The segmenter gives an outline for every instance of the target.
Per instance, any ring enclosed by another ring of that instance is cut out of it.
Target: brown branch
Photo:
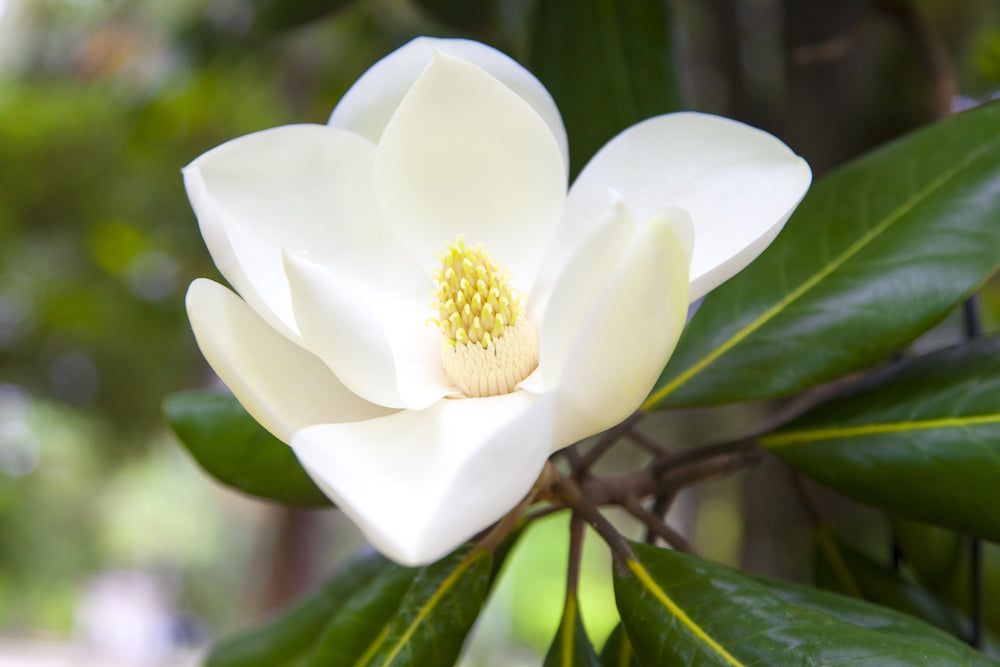
[[[651,512],[659,519],[661,523],[665,521],[666,515],[677,494],[672,492],[665,495],[658,495],[655,499]],[[652,545],[656,543],[658,536],[656,532],[651,528],[646,530],[645,543]]]
[[[664,457],[641,470],[612,478],[588,478],[581,483],[584,495],[595,505],[623,505],[626,497],[631,495],[640,498],[650,495],[668,495],[688,485],[734,472],[759,463],[766,454],[752,439],[733,442],[694,448]]]
[[[641,521],[653,532],[677,550],[687,553],[694,553],[692,546],[686,538],[665,523],[662,516],[649,510],[643,506],[635,496],[627,496],[624,501],[623,506],[628,512]]]
[[[643,432],[633,427],[628,429],[625,436],[644,449],[658,456],[673,454],[673,450],[665,444]]]
[[[581,479],[586,476],[592,466],[633,426],[646,416],[641,410],[637,410],[622,422],[605,432],[592,448],[584,454],[578,465],[574,467],[573,474],[574,479]]]
[[[566,507],[570,508],[589,523],[608,544],[615,560],[621,564],[632,557],[631,549],[626,539],[603,515],[589,497],[584,493],[574,480],[558,475],[551,486],[551,491],[556,501]]]

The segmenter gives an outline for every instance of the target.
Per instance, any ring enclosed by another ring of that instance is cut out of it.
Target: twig
[[[590,469],[607,451],[613,445],[634,425],[638,423],[646,414],[641,411],[636,411],[622,422],[604,433],[594,446],[583,455],[578,465],[574,468],[573,475],[574,479],[581,479],[586,476]]]
[[[581,490],[573,479],[558,476],[553,483],[551,488],[555,498],[565,506],[570,508],[594,527],[597,532],[607,542],[616,561],[621,564],[632,557],[632,552],[627,540],[621,534],[601,513],[594,504]]]
[[[765,452],[750,439],[694,448],[661,459],[641,470],[611,478],[599,478],[591,477],[581,482],[584,495],[595,505],[622,505],[626,496],[633,495],[640,498],[650,495],[668,495],[690,484],[728,474],[758,463],[764,458]]]
[[[664,522],[662,516],[655,513],[645,508],[635,496],[627,496],[624,500],[623,507],[631,514],[641,521],[652,531],[676,549],[686,553],[694,553],[692,547],[687,539]]]
[[[580,467],[582,459],[576,444],[574,444],[561,450],[560,452],[566,459],[570,466],[570,470],[575,470]]]
[[[575,597],[577,593],[580,574],[585,527],[583,519],[578,513],[574,512],[571,516],[570,523],[569,559],[567,570],[567,596],[572,595]]]
[[[677,493],[670,493],[656,496],[651,512],[660,519],[660,523],[664,522],[667,513]],[[645,543],[655,545],[658,535],[652,528],[647,527],[647,532],[645,538]]]
[[[973,536],[970,540],[970,592],[971,622],[970,635],[968,642],[972,647],[978,649],[982,649],[984,608],[983,590],[982,553],[982,540]]]
[[[628,429],[625,435],[631,440],[644,449],[658,456],[668,455],[673,453],[672,449],[660,441],[633,427]]]

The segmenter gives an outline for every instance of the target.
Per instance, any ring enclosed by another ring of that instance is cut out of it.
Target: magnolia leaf
[[[391,667],[437,665],[454,665],[465,639],[485,601],[491,581],[493,555],[485,550],[463,548],[444,559],[421,570],[403,598],[396,614],[371,652],[372,658],[354,663],[361,667]]]
[[[364,666],[385,665],[449,664],[448,655],[454,661],[493,581],[524,528],[523,521],[491,552],[463,547],[438,563],[420,569],[396,567],[383,573],[365,589],[358,591],[340,607],[337,614],[331,617],[303,666],[344,665]]]
[[[544,661],[543,667],[603,667],[596,653],[583,625],[579,610],[578,601],[575,592],[569,591],[567,594],[563,613],[557,633]]]
[[[223,483],[251,495],[299,507],[330,506],[330,502],[306,474],[290,448],[270,434],[251,417],[232,395],[206,392],[186,391],[167,396],[163,406],[167,421],[173,431],[204,470]]]
[[[571,173],[576,175],[591,156],[616,134],[643,119],[680,108],[680,95],[672,57],[670,17],[662,0],[632,0],[625,2],[610,0],[546,0],[536,4],[528,66],[549,90],[560,109],[570,142]]]
[[[632,544],[635,556],[615,573],[615,590],[623,625],[642,665],[678,664],[723,665],[731,667],[762,664],[823,665],[840,664],[883,666],[900,665],[995,664],[941,631],[914,619],[899,621],[899,613],[869,605],[861,609],[870,617],[889,617],[885,624],[894,626],[893,632],[851,621],[849,615],[838,616],[827,612],[824,605],[837,609],[836,600],[840,597],[782,584],[807,601],[814,592],[813,607],[793,604],[776,594],[770,583],[692,556],[643,544]]]
[[[905,516],[1000,542],[1000,400],[1000,338],[986,338],[905,361],[844,394],[814,408],[777,431],[760,438],[759,443],[803,473],[851,497]]]
[[[909,615],[863,600],[813,588],[761,577],[750,577],[766,587],[775,596],[797,607],[826,614],[842,622],[906,640],[917,637],[954,655],[952,664],[975,665],[984,667],[998,664],[947,633]]]
[[[929,591],[902,578],[898,572],[867,557],[839,543],[824,526],[817,535],[816,582],[821,587],[877,603],[919,618],[959,638],[970,637],[971,627],[968,618],[952,605],[938,598]]]
[[[619,623],[608,637],[600,654],[601,667],[642,667],[637,659],[622,625]]]
[[[322,667],[326,665],[364,665],[369,663],[374,652],[385,638],[386,634],[403,598],[419,571],[417,568],[394,567],[384,573],[344,603],[330,622],[324,629],[315,646],[303,663],[303,667]]]
[[[932,327],[1000,267],[1000,228],[996,216],[1000,203],[1000,104],[992,103],[964,112],[893,142],[831,173],[814,185],[774,243],[744,271],[708,296],[685,329],[675,352],[645,404],[646,409],[703,405],[785,395],[879,362]]]
[[[385,558],[374,555],[353,563],[329,581],[317,592],[282,613],[269,622],[221,642],[212,650],[205,663],[206,667],[297,667],[300,661],[311,649],[317,638],[332,617],[357,593],[364,590],[386,573],[399,568]]]

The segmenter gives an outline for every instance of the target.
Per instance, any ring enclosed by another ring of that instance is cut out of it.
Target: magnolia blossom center
[[[443,337],[441,352],[443,368],[454,384],[470,397],[493,396],[513,392],[517,384],[525,378],[538,366],[538,340],[536,332],[525,313],[525,298],[512,289],[510,273],[494,260],[482,243],[468,248],[464,242],[464,235],[460,235],[437,255],[442,267],[431,272],[434,300],[430,306],[438,316],[429,320],[439,328]]]

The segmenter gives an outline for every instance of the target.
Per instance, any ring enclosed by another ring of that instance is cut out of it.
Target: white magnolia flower
[[[646,120],[618,135],[594,157],[567,193],[567,141],[558,111],[543,85],[509,57],[478,42],[420,38],[379,61],[347,93],[325,125],[287,125],[233,140],[202,155],[183,170],[185,184],[211,257],[237,294],[205,278],[191,284],[186,305],[199,346],[214,369],[258,422],[291,446],[308,473],[383,553],[404,564],[436,560],[508,512],[529,491],[550,453],[619,423],[643,402],[676,344],[690,303],[740,270],[774,238],[806,190],[811,178],[808,166],[775,137],[732,120],[696,113],[671,114]]]

